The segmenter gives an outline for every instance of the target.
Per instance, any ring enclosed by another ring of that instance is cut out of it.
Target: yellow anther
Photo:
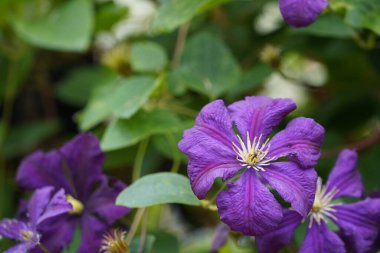
[[[33,233],[31,231],[25,230],[21,230],[20,232],[21,236],[23,239],[23,241],[27,242],[31,241],[32,237],[33,237]]]
[[[84,208],[83,204],[78,200],[73,197],[74,196],[68,195],[67,196],[67,200],[72,206],[72,210],[67,213],[74,215],[82,213],[82,212]]]

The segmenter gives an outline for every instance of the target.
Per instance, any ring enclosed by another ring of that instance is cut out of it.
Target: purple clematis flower
[[[71,205],[67,200],[63,189],[59,190],[54,194],[54,187],[45,187],[35,191],[32,196],[28,204],[27,209],[29,220],[30,221],[26,222],[14,219],[5,219],[0,222],[0,236],[19,241],[21,242],[3,253],[25,253],[39,245],[41,237],[39,230],[42,224],[52,218],[68,212],[73,209]]]
[[[317,18],[327,6],[328,4],[327,0],[279,0],[280,10],[283,17],[286,22],[290,25],[296,27],[304,27],[309,25],[314,22]]]
[[[217,177],[221,177],[223,181],[230,179],[243,170],[241,177],[235,182],[227,183],[228,189],[218,194],[217,204],[222,221],[228,225],[232,230],[239,231],[247,235],[259,235],[275,229],[282,219],[282,208],[270,191],[266,186],[268,184],[280,194],[299,213],[303,216],[307,215],[314,199],[315,185],[317,177],[313,167],[316,163],[320,155],[320,148],[324,134],[324,129],[312,119],[304,118],[296,118],[287,125],[286,129],[275,134],[271,140],[268,139],[269,135],[285,116],[297,107],[291,99],[274,99],[258,96],[256,97],[246,97],[245,100],[236,102],[226,107],[222,100],[217,100],[205,106],[198,115],[194,127],[185,131],[182,139],[179,144],[180,150],[189,156],[188,173],[193,191],[199,199],[204,199]],[[240,134],[236,135],[233,128],[233,122]],[[278,161],[279,158],[287,158],[287,160]]]
[[[44,153],[39,151],[32,154],[22,161],[18,171],[16,180],[19,185],[30,190],[45,186],[52,186],[57,189],[64,188],[67,194],[67,200],[73,205],[73,210],[69,213],[53,219],[45,223],[41,226],[40,230],[43,235],[42,242],[51,252],[58,252],[68,245],[72,239],[74,232],[78,226],[81,231],[81,244],[77,252],[80,253],[87,253],[98,252],[101,244],[102,235],[115,221],[128,213],[129,209],[119,206],[115,206],[114,201],[121,190],[126,186],[120,181],[109,178],[102,173],[102,168],[104,156],[100,149],[98,139],[92,134],[85,133],[79,135],[59,149]]]
[[[364,189],[359,172],[356,168],[357,152],[350,150],[344,150],[340,154],[336,163],[328,178],[326,186],[322,185],[322,180],[318,179],[317,189],[313,206],[308,216],[308,227],[305,239],[300,249],[299,253],[343,253],[348,252],[365,253],[372,252],[373,246],[379,232],[380,224],[380,199],[370,198],[354,203],[343,203],[338,199],[345,197],[359,198],[363,196]],[[302,221],[302,217],[294,211],[285,210],[284,214],[284,218],[277,230],[256,238],[260,253],[275,253],[285,245],[289,243],[295,230]],[[339,231],[335,232],[328,227],[328,222],[333,222],[339,227]]]

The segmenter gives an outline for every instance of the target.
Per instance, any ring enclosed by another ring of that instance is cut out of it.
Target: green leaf
[[[223,3],[230,1],[231,0],[168,0],[163,2],[158,9],[158,13],[155,18],[153,24],[152,32],[169,32],[173,30],[182,24],[188,21],[193,18],[196,14]]]
[[[355,28],[359,28],[361,29],[365,28],[371,30],[380,36],[380,2],[372,0],[332,0],[329,4],[331,8],[335,11],[344,13],[344,21],[348,24]]]
[[[298,34],[308,34],[322,37],[343,38],[351,38],[354,34],[354,30],[345,24],[342,19],[336,16],[328,15],[323,15],[316,20],[316,22],[305,28],[292,29],[292,32]]]
[[[148,234],[145,239],[144,246],[142,253],[150,253],[152,250],[153,245],[154,245],[156,240],[155,236]],[[140,243],[141,241],[141,237],[135,237],[132,241],[130,247],[130,253],[139,253]]]
[[[134,115],[145,102],[146,102],[156,86],[154,78],[147,76],[136,76],[128,78],[117,77],[95,89],[93,94],[80,119],[80,130],[88,130],[104,120],[112,116],[127,119]]]
[[[58,7],[46,16],[33,20],[25,20],[15,19],[14,22],[15,30],[21,38],[35,46],[51,49],[67,51],[83,51],[87,49],[90,43],[93,25],[93,11],[92,2],[89,0],[72,0],[70,1],[64,1],[62,5]]]
[[[162,230],[158,231],[154,231],[152,234],[155,236],[156,240],[154,244],[152,249],[154,253],[169,253],[167,252],[174,253],[179,253],[179,244],[178,240],[176,236],[172,234]]]
[[[148,72],[150,71],[155,72],[162,70],[166,65],[168,60],[164,48],[160,45],[153,42],[145,41],[147,42],[139,42],[132,45],[131,52],[131,63],[132,67],[135,71]]]
[[[243,73],[241,80],[238,85],[235,86],[229,90],[228,95],[238,95],[256,88],[261,84],[272,74],[273,70],[267,65],[263,64],[259,64]]]
[[[130,119],[117,119],[110,124],[107,128],[101,142],[102,149],[108,151],[118,149],[132,145],[149,136],[154,134],[175,132],[183,130],[191,125],[187,122],[183,122],[173,113],[167,111],[155,110],[157,111],[147,112],[141,111]]]
[[[183,75],[188,78],[184,78],[184,83],[190,88],[212,98],[218,97],[228,91],[228,89],[239,83],[241,75],[239,65],[227,46],[217,37],[205,32],[202,32],[192,37],[186,45],[183,54],[182,62],[181,66]]]
[[[78,250],[81,243],[81,230],[79,226],[77,226],[74,233],[73,238],[73,239],[68,247],[64,249],[62,253],[76,253]]]
[[[199,205],[200,201],[196,198],[191,189],[189,179],[180,174],[165,172],[147,175],[143,177],[135,182],[120,193],[116,200],[116,204],[134,208],[146,207],[161,204],[175,203],[191,205]]]
[[[71,105],[80,107],[86,104],[90,98],[92,92],[95,88],[113,81],[117,78],[117,74],[109,69],[98,67],[91,67],[85,66],[76,68],[65,77],[60,83],[58,87],[57,94],[59,99]]]
[[[127,17],[128,10],[127,8],[117,5],[113,2],[109,2],[100,6],[99,9],[96,14],[95,21],[95,30],[97,31],[101,31],[110,30],[114,24],[115,24],[123,18]]]

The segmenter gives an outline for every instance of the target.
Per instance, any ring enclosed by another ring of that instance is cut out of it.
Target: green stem
[[[147,138],[142,141],[141,141],[137,151],[137,153],[134,164],[133,173],[132,178],[133,182],[140,178],[141,174],[142,167],[145,154],[148,146],[149,140],[149,138]]]
[[[179,152],[174,138],[172,134],[167,134],[166,137],[168,142],[171,147],[173,154],[173,163],[171,168],[171,172],[177,173],[179,170],[181,162],[181,157]]]
[[[167,109],[171,111],[182,115],[187,116],[194,118],[198,115],[198,112],[194,110],[180,105],[175,104],[171,103],[173,104],[168,104],[161,106],[164,108],[162,109]]]
[[[145,211],[145,208],[140,208],[142,209],[138,209],[134,218],[130,229],[127,235],[126,240],[126,241],[129,246],[136,232],[142,217]]]
[[[144,214],[142,227],[140,239],[140,243],[138,253],[143,253],[144,249],[145,242],[146,240],[148,224],[148,212],[145,212]]]

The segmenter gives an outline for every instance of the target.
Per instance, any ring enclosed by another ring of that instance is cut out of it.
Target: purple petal
[[[77,136],[72,140],[68,142],[59,150],[54,150],[47,153],[37,152],[24,159],[19,168],[16,179],[19,185],[31,190],[46,186],[53,186],[57,189],[63,188],[69,194],[80,200],[85,200],[101,178],[102,174],[102,166],[104,157],[100,149],[99,143],[96,137],[91,134],[84,133]]]
[[[73,235],[79,220],[78,221],[78,217],[70,215],[60,215],[62,216],[57,216],[48,220],[42,223],[39,229],[42,235],[41,241],[46,248],[51,252],[60,252],[69,245],[73,238]],[[31,253],[44,253],[39,248],[35,248]]]
[[[95,135],[88,133],[83,133],[78,135],[72,140],[64,145],[60,150],[61,153],[65,162],[65,166],[69,168],[70,175],[67,175],[68,179],[73,182],[78,195],[76,196],[81,200],[86,200],[102,177],[102,168],[104,160],[104,156],[100,148],[99,141]]]
[[[298,253],[347,253],[343,242],[336,233],[328,229],[326,224],[323,220],[320,225],[314,223],[310,229],[308,229],[305,239]]]
[[[283,198],[287,202],[291,203],[292,208],[305,218],[309,212],[314,200],[316,187],[317,175],[314,169],[309,169],[305,170],[300,168],[296,163],[290,162],[276,162],[268,166],[265,172],[260,173],[264,179],[266,179],[270,186],[274,188]]]
[[[220,248],[226,243],[230,230],[228,226],[222,223],[220,223],[217,227],[215,232],[211,248],[210,253],[218,253]]]
[[[33,228],[32,228],[25,223],[17,220],[15,219],[4,219],[0,221],[0,236],[11,239],[21,241],[23,241],[22,232],[25,231],[29,232],[33,234],[35,239],[37,238],[37,243],[38,241],[38,235]]]
[[[309,25],[314,22],[317,18],[327,6],[328,4],[327,0],[279,0],[280,10],[285,22],[292,26],[297,27],[304,27]]]
[[[116,206],[115,203],[116,198],[121,191],[126,188],[126,185],[122,182],[118,180],[109,180],[104,177],[103,181],[97,190],[91,195],[90,199],[87,204],[87,208],[91,213],[95,214],[104,220],[105,224],[111,224],[115,222],[115,221],[129,213],[132,210],[121,206]]]
[[[217,100],[203,107],[198,116],[194,127],[185,131],[182,139],[179,144],[179,149],[183,152],[188,155],[188,173],[193,191],[199,199],[203,199],[212,186],[216,177],[221,177],[224,181],[234,176],[241,168],[236,158],[236,154],[232,148],[232,142],[238,143],[237,139],[232,129],[232,122],[223,101]]]
[[[289,122],[286,128],[275,135],[268,144],[271,144],[268,157],[283,157],[288,156],[290,160],[295,161],[305,168],[310,168],[315,166],[320,156],[320,150],[324,137],[324,128],[312,119],[299,117]]]
[[[289,244],[297,227],[299,226],[302,220],[302,216],[300,216],[297,212],[285,209],[284,208],[283,214],[283,218],[281,222],[277,228],[273,231],[261,236],[256,237],[256,241],[258,249],[260,253],[276,253],[283,247]]]
[[[292,111],[296,109],[296,104],[290,99],[274,99],[262,96],[254,96],[250,97],[246,97],[245,100],[239,101],[232,104],[228,107],[232,118],[244,140],[246,140],[246,134],[249,133],[252,140],[255,136],[258,137],[262,134],[262,140],[265,140],[275,127]]]
[[[275,229],[282,220],[282,209],[280,204],[276,200],[272,194],[261,182],[253,170],[247,169],[237,181],[228,183],[228,190],[222,191],[217,198],[217,204],[221,219],[225,223],[230,226],[231,230],[239,231],[247,235],[261,235]]]
[[[98,252],[100,247],[102,238],[105,232],[108,230],[109,226],[105,225],[103,221],[96,217],[91,215],[85,215],[87,216],[83,218],[81,222],[81,243],[77,253],[81,253]]]
[[[34,190],[46,186],[53,186],[58,189],[63,188],[67,191],[70,189],[72,189],[69,184],[65,178],[64,173],[62,169],[62,156],[56,151],[54,150],[50,152],[45,153],[38,151],[30,155],[24,159],[18,169],[16,180],[19,185],[29,190]],[[68,192],[71,194],[73,192]]]
[[[29,250],[37,246],[33,243],[20,243],[10,248],[3,252],[4,253],[27,253],[28,251]]]
[[[328,191],[332,190],[335,186],[338,190],[338,192],[335,196],[335,198],[342,197],[354,197],[358,198],[362,197],[364,192],[364,188],[361,177],[357,168],[357,155],[356,151],[346,149],[340,153],[335,165],[330,174],[327,181],[327,185]]]
[[[361,253],[369,252],[377,236],[380,225],[380,199],[372,199],[368,198],[362,201],[352,204],[344,204],[335,206],[336,211],[335,216],[337,217],[336,224],[341,228],[343,239],[354,252]]]
[[[45,187],[35,191],[30,200],[28,206],[28,210],[32,226],[35,227],[40,223],[47,219],[61,214],[66,213],[72,209],[72,205],[67,202],[65,193],[63,189],[60,190],[53,195],[54,189],[53,187]]]

